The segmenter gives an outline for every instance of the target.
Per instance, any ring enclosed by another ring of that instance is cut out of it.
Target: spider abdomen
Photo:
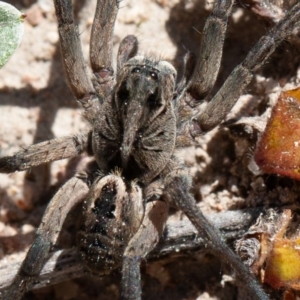
[[[87,268],[91,273],[99,274],[105,274],[121,266],[123,254],[126,246],[141,224],[144,213],[144,209],[142,201],[142,194],[140,188],[134,184],[125,184],[122,178],[118,174],[114,175],[109,175],[95,181],[85,201],[82,219],[81,219],[77,233],[77,241],[79,250],[82,258]]]

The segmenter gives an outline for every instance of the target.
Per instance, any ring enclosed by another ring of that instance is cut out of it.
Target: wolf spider
[[[254,46],[243,62],[237,66],[218,92],[206,105],[199,105],[212,89],[219,69],[228,17],[232,11],[233,0],[216,0],[212,12],[207,20],[202,36],[202,45],[197,62],[190,54],[185,56],[183,77],[176,83],[177,72],[174,67],[166,61],[138,55],[138,43],[135,36],[127,36],[120,44],[117,60],[117,73],[113,71],[112,52],[112,40],[114,25],[120,0],[98,0],[92,31],[90,47],[90,62],[94,74],[92,80],[88,77],[79,39],[79,33],[73,17],[71,0],[54,0],[58,24],[61,47],[66,75],[73,94],[84,110],[83,115],[93,127],[89,132],[69,137],[58,138],[33,145],[11,156],[0,158],[0,172],[7,173],[29,169],[42,163],[74,157],[85,151],[95,160],[87,166],[85,171],[76,175],[63,185],[48,205],[31,247],[11,286],[4,293],[1,299],[18,300],[31,286],[43,267],[47,256],[57,239],[68,212],[79,203],[83,203],[82,215],[77,234],[78,248],[86,268],[93,274],[106,274],[122,265],[122,299],[140,299],[142,294],[140,264],[157,244],[164,228],[170,206],[176,206],[184,212],[206,241],[209,248],[225,262],[231,265],[240,279],[244,281],[250,299],[268,299],[267,295],[238,257],[226,244],[218,231],[206,220],[189,191],[191,186],[191,180],[185,167],[176,157],[174,150],[189,144],[196,135],[210,130],[220,124],[242,93],[252,77],[279,44],[290,34],[300,18],[300,3],[296,4],[276,26]]]

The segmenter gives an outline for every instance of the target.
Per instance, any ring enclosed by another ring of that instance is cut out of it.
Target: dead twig
[[[205,241],[197,235],[197,231],[188,219],[177,222],[168,222],[162,239],[154,251],[149,255],[149,259],[153,259],[176,252],[196,250],[199,251],[203,250],[206,251]],[[76,249],[61,250],[51,253],[40,275],[34,284],[32,288],[38,288],[79,277],[83,276],[86,273]],[[221,213],[211,214],[206,216],[212,224],[218,228],[227,242],[240,238],[256,220],[259,214],[263,212],[263,208],[257,208],[235,211],[229,211]],[[9,286],[19,269],[24,257],[20,257],[17,261],[4,263],[0,264],[0,290],[3,290]]]

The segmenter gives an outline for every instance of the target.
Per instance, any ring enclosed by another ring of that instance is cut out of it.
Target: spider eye
[[[155,72],[151,72],[150,75],[152,79],[157,80],[158,78],[157,74]]]
[[[132,69],[132,73],[140,73],[141,71],[141,69],[137,67]]]

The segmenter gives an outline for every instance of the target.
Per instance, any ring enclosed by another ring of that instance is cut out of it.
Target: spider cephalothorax
[[[6,300],[15,300],[21,298],[25,291],[29,289],[42,268],[48,253],[56,241],[67,214],[78,203],[84,203],[77,236],[79,250],[87,269],[94,273],[104,274],[122,265],[122,295],[124,299],[141,299],[141,287],[140,264],[156,246],[162,234],[171,204],[184,212],[196,228],[212,251],[233,267],[238,277],[244,281],[250,299],[269,299],[266,294],[237,256],[226,244],[217,229],[212,226],[203,215],[190,192],[191,180],[184,166],[176,160],[175,149],[188,143],[195,133],[209,130],[220,124],[250,81],[254,73],[270,55],[278,44],[289,35],[294,27],[298,25],[300,12],[300,3],[296,4],[276,26],[254,46],[243,62],[233,71],[219,91],[204,108],[199,109],[198,105],[213,87],[220,65],[227,20],[233,5],[233,0],[217,0],[203,31],[202,45],[197,63],[192,55],[186,55],[184,75],[176,88],[176,69],[167,62],[137,55],[137,39],[130,35],[122,41],[118,53],[116,75],[112,65],[112,40],[114,24],[119,5],[118,0],[98,0],[92,31],[90,53],[91,66],[94,74],[92,81],[87,74],[80,43],[78,30],[74,21],[71,0],[54,0],[59,27],[59,32],[64,65],[70,89],[83,108],[85,118],[91,123],[91,130],[87,133],[48,141],[30,146],[14,155],[0,159],[0,172],[7,173],[19,170],[25,170],[42,163],[76,156],[85,151],[95,159],[81,174],[76,175],[63,185],[48,205],[34,241],[14,281],[2,298]]]
[[[93,143],[93,152],[101,170],[109,171],[117,166],[122,168],[124,177],[130,180],[138,178],[139,182],[148,183],[161,172],[168,162],[174,151],[176,131],[176,121],[172,102],[175,87],[176,71],[172,65],[163,61],[154,61],[142,56],[137,56],[132,58],[122,67],[117,75],[115,88],[100,108],[99,119],[95,121],[92,137]]]

